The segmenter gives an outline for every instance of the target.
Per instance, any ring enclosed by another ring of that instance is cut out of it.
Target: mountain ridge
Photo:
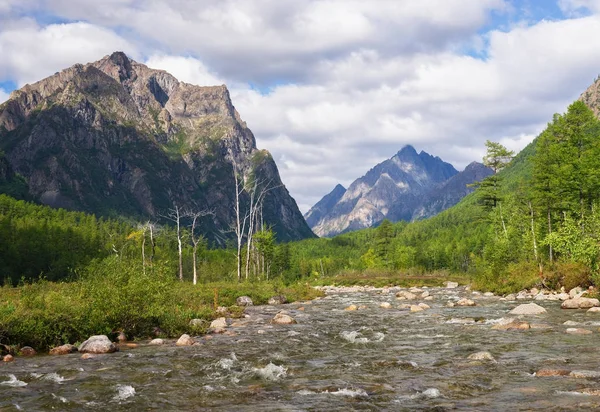
[[[129,59],[123,52],[116,52],[95,62],[75,65],[37,82],[12,92],[8,101],[0,105],[0,146],[12,168],[26,179],[31,197],[44,204],[106,215],[122,215],[138,218],[156,218],[166,210],[175,206],[215,211],[213,217],[205,220],[203,227],[207,236],[221,243],[232,236],[230,228],[234,220],[235,185],[234,168],[248,187],[253,179],[269,185],[262,209],[265,223],[273,227],[280,241],[314,236],[305,222],[295,202],[281,181],[277,167],[268,151],[257,149],[254,136],[233,105],[226,86],[197,86],[181,82],[165,71],[153,69]],[[242,203],[247,204],[250,196],[246,190],[242,195]]]

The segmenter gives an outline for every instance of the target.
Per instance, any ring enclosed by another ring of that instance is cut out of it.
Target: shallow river
[[[212,335],[212,339],[199,338],[200,345],[191,347],[147,346],[84,360],[78,354],[21,358],[0,365],[0,410],[136,410],[233,410],[237,411],[450,410],[502,411],[507,410],[600,410],[600,396],[584,394],[586,390],[600,389],[600,378],[550,377],[534,376],[539,369],[600,371],[600,351],[598,343],[600,314],[588,314],[583,310],[560,310],[560,302],[536,302],[548,310],[547,314],[526,317],[527,322],[545,324],[550,328],[521,331],[491,330],[492,326],[512,308],[526,301],[508,302],[458,289],[429,288],[434,300],[426,302],[432,309],[414,313],[400,309],[393,290],[387,294],[374,291],[333,294],[311,303],[253,307],[247,310],[248,318],[237,320],[228,329],[233,336]],[[270,319],[283,308],[298,321],[296,325],[269,325]],[[566,335],[568,319],[595,333],[588,335]],[[446,307],[446,302],[466,296],[478,302],[476,307]],[[489,351],[496,361],[471,361],[467,356],[480,351]],[[351,304],[367,307],[356,311],[344,311]],[[391,303],[389,310],[378,306],[383,302]]]

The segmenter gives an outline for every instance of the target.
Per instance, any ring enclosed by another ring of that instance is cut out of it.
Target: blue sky
[[[372,3],[356,0],[158,0],[151,2],[136,0],[0,0],[0,101],[6,100],[11,90],[43,78],[72,65],[94,61],[118,49],[126,52],[130,57],[149,66],[167,70],[183,81],[202,85],[227,84],[239,113],[256,135],[258,147],[272,151],[284,182],[304,212],[338,183],[346,185],[407,144],[443,158],[460,168],[483,155],[485,139],[496,140],[517,151],[532,140],[556,112],[561,112],[588,87],[600,72],[600,0],[380,0]]]

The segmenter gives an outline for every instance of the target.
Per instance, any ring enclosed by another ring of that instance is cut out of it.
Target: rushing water
[[[21,358],[0,365],[0,410],[162,410],[167,411],[198,410],[270,411],[405,410],[575,410],[600,408],[600,396],[584,394],[585,390],[600,390],[600,378],[540,377],[533,373],[541,369],[599,370],[598,330],[600,314],[588,314],[583,310],[560,310],[560,302],[538,302],[548,310],[547,314],[526,317],[527,322],[544,324],[550,327],[523,331],[491,330],[492,325],[520,302],[506,302],[494,297],[475,296],[463,289],[430,288],[435,300],[426,302],[432,309],[414,313],[400,309],[392,291],[386,294],[374,291],[333,294],[310,303],[248,308],[248,318],[233,321],[229,335],[213,335],[211,339],[199,338],[200,345],[191,347],[147,346],[84,360],[78,354]],[[296,325],[270,325],[269,320],[283,308],[298,321]],[[467,295],[479,304],[474,307],[445,307],[446,302]],[[588,335],[566,335],[568,319],[595,333]],[[489,351],[496,361],[471,361],[467,356],[480,351]],[[356,311],[344,311],[349,304],[366,307]],[[378,306],[383,302],[391,303],[389,310]]]

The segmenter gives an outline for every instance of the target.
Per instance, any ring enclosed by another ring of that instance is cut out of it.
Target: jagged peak
[[[397,153],[397,155],[407,155],[405,154],[417,155],[417,153],[415,149],[412,145],[408,144],[401,148]]]
[[[347,189],[344,186],[338,183],[333,190],[334,191],[338,191],[342,190],[344,191]]]

